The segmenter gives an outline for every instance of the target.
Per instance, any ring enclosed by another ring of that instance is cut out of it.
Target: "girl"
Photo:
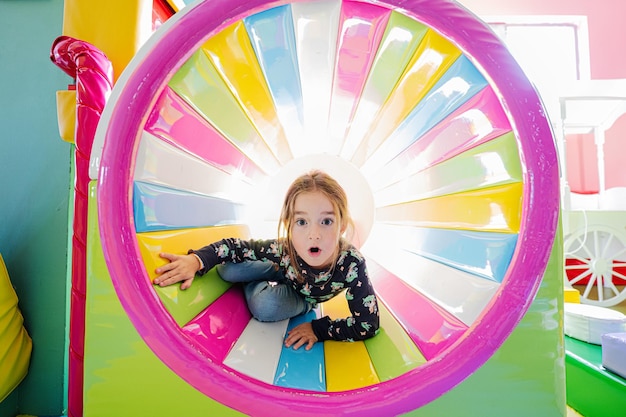
[[[342,237],[351,224],[345,191],[334,179],[318,170],[300,176],[292,183],[286,194],[279,221],[277,240],[246,240],[231,238],[221,240],[197,250],[190,250],[188,255],[161,254],[169,263],[155,270],[158,276],[153,283],[164,287],[181,281],[181,289],[189,288],[198,272],[201,276],[217,264],[221,278],[231,282],[245,282],[244,291],[250,311],[258,321],[277,321],[306,313],[317,304],[329,300],[344,290],[352,316],[332,321],[328,316],[295,326],[285,338],[285,346],[297,349],[305,344],[308,351],[319,340],[361,340],[374,336],[379,329],[379,315],[376,297],[368,275],[364,258],[355,247]]]

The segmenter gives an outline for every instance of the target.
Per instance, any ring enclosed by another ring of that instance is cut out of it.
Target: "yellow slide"
[[[23,325],[23,317],[18,308],[18,298],[10,282],[8,272],[3,259],[0,254],[0,376],[0,403],[4,400],[17,386],[27,374],[32,348],[32,341]]]

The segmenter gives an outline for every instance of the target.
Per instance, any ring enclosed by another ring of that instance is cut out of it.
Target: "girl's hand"
[[[306,344],[305,350],[310,350],[313,346],[318,340],[313,331],[312,324],[308,322],[299,325],[290,330],[285,341],[285,346],[289,348],[293,345],[293,349],[296,350],[302,346]]]
[[[199,260],[193,254],[183,255],[178,255],[166,253],[160,253],[160,257],[168,260],[170,262],[156,269],[155,271],[158,276],[154,279],[153,284],[161,286],[168,286],[182,281],[180,288],[184,290],[190,287],[192,283],[196,273],[201,267]]]

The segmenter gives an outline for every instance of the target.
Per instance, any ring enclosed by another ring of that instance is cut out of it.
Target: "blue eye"
[[[296,219],[294,223],[299,226],[303,226],[307,224],[306,221],[307,220],[301,219]]]
[[[322,225],[329,226],[333,224],[334,223],[334,219],[330,218],[326,218],[321,221]]]

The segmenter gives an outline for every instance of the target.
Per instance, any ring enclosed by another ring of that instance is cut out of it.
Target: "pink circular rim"
[[[460,48],[485,75],[498,95],[515,130],[524,172],[524,203],[520,237],[511,265],[495,302],[457,343],[433,361],[390,381],[348,392],[326,393],[281,389],[232,372],[193,349],[155,297],[139,253],[132,218],[132,176],[137,143],[144,124],[156,98],[171,76],[199,45],[227,24],[257,11],[288,3],[264,0],[210,0],[188,6],[173,23],[164,27],[158,42],[153,42],[148,52],[135,67],[120,91],[106,132],[98,183],[98,209],[103,250],[114,287],[129,318],[145,342],[166,365],[202,393],[230,407],[249,414],[272,416],[280,413],[321,416],[330,415],[356,416],[371,415],[395,415],[419,408],[442,395],[483,365],[511,333],[529,307],[537,291],[550,255],[558,218],[558,166],[552,133],[538,95],[510,54],[486,25],[456,3],[446,0],[391,0],[370,2],[400,11],[438,31]]]

